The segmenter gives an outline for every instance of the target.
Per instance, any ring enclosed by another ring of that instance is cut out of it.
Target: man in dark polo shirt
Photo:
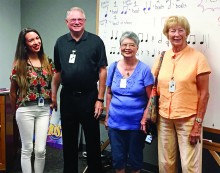
[[[84,132],[86,144],[88,171],[90,173],[102,173],[101,162],[100,139],[99,119],[98,119],[103,110],[104,95],[106,87],[105,84],[107,72],[106,68],[107,62],[105,47],[103,42],[100,37],[84,30],[86,21],[85,12],[80,8],[74,7],[67,11],[66,22],[68,29],[69,27],[70,32],[58,38],[54,48],[54,61],[57,72],[54,76],[52,84],[52,105],[56,110],[57,104],[57,91],[61,82],[62,88],[60,96],[60,104],[61,120],[63,144],[64,173],[78,173],[78,142],[79,124],[81,124]],[[97,88],[97,82],[99,83]]]

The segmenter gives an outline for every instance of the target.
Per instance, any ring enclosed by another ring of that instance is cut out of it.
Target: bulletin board
[[[187,39],[188,45],[195,48],[200,51],[206,56],[211,68],[212,72],[210,75],[210,97],[206,114],[204,121],[204,126],[216,129],[220,129],[220,0],[97,0],[97,12],[98,16],[97,21],[97,34],[104,40],[109,65],[113,62],[122,58],[119,49],[119,41],[121,34],[125,31],[133,31],[140,37],[140,43],[137,58],[143,61],[151,67],[154,62],[156,57],[164,50],[168,50],[171,46],[168,40],[162,33],[164,22],[171,15],[184,15],[188,20],[191,27],[191,32]]]

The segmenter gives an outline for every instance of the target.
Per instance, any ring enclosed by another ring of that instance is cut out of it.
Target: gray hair
[[[120,46],[122,42],[122,41],[127,38],[132,39],[138,47],[140,42],[139,38],[134,32],[130,31],[127,31],[123,33],[120,39]]]
[[[67,11],[66,16],[66,20],[68,18],[69,14],[73,11],[80,11],[83,15],[85,20],[86,18],[86,17],[85,13],[83,9],[79,7],[72,7],[71,9]]]

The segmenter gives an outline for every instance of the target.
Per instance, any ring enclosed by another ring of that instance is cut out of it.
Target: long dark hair
[[[14,61],[14,64],[17,76],[16,80],[19,87],[19,92],[22,97],[26,96],[27,90],[28,86],[29,88],[29,84],[27,80],[27,69],[28,53],[26,45],[26,39],[25,37],[27,33],[31,32],[35,32],[39,37],[41,41],[41,47],[39,52],[38,53],[38,57],[43,67],[48,71],[52,78],[52,73],[48,59],[44,53],[43,44],[40,34],[35,29],[29,28],[25,28],[23,29],[22,29],[19,35],[16,49]]]
[[[44,54],[43,44],[40,34],[35,29],[29,28],[25,28],[23,29],[22,29],[19,35],[17,45],[15,56],[15,60],[22,60],[20,61],[24,60],[27,61],[28,57],[28,53],[26,47],[26,41],[25,37],[27,33],[31,32],[35,32],[40,38],[41,42],[41,47],[39,52],[38,53],[38,57],[39,57],[41,61]]]

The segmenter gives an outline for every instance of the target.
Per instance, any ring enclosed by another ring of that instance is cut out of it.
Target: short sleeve
[[[51,68],[52,74],[55,74],[57,72],[55,68],[55,66],[51,58],[48,58],[49,63]]]
[[[154,78],[149,67],[147,66],[145,70],[144,84],[146,86],[148,86],[154,84]]]
[[[106,86],[111,86],[112,81],[113,77],[114,73],[113,75],[113,72],[116,67],[114,66],[117,66],[117,63],[115,62],[111,64],[108,70],[108,73],[106,82]]]
[[[198,62],[197,75],[204,73],[211,73],[211,69],[206,58],[202,53],[201,56],[199,58]]]
[[[13,66],[13,68],[10,75],[10,80],[16,80],[17,76],[16,66]]]

